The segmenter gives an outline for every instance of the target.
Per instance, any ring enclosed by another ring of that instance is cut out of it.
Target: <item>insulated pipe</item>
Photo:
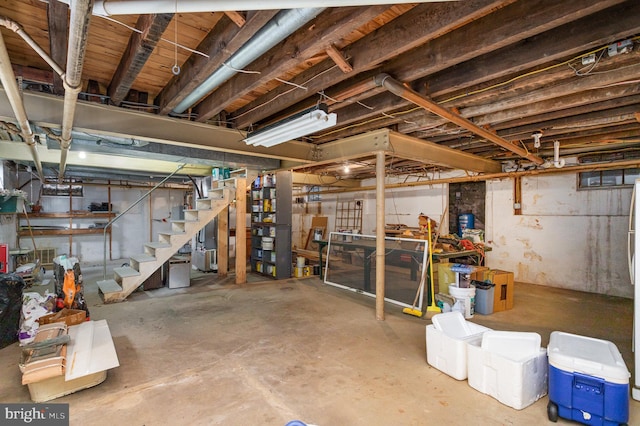
[[[12,67],[11,63],[2,34],[0,32],[0,80],[6,92],[7,97],[18,122],[24,141],[29,148],[39,177],[42,183],[45,181],[41,164],[36,146],[35,137],[31,128],[24,106]]]
[[[513,144],[498,135],[476,125],[469,120],[439,105],[423,95],[405,86],[387,74],[383,73],[376,76],[374,80],[377,86],[385,88],[396,95],[472,132],[479,136],[492,142],[520,156],[529,160],[538,165],[542,165],[544,160],[519,146]]]
[[[308,22],[325,9],[323,8],[311,8],[307,9],[293,9],[281,11],[257,32],[220,67],[216,70],[189,94],[174,108],[173,113],[182,113],[195,104],[213,90],[232,77],[245,67],[282,41],[288,36]]]
[[[60,66],[52,59],[46,51],[45,51],[26,33],[21,25],[7,17],[0,16],[0,25],[14,32],[20,36],[24,41],[38,53],[40,57],[46,61],[59,76],[64,77],[64,72]]]
[[[87,42],[89,24],[91,17],[91,11],[93,4],[93,0],[76,0],[72,2],[70,10],[70,33],[65,77],[63,83],[65,89],[61,139],[61,156],[59,174],[59,180],[63,179],[66,166],[67,154],[72,141],[71,134],[76,107],[78,94],[81,90],[81,83],[82,71]]]
[[[146,0],[97,0],[93,8],[93,14],[101,16],[162,13],[185,13],[238,11],[286,9],[321,7],[367,6],[373,5],[390,4],[389,0],[272,0],[268,1],[260,0],[179,0],[158,0],[153,2]],[[395,0],[392,4],[421,3],[443,0]],[[71,0],[58,0],[64,3],[71,4]]]

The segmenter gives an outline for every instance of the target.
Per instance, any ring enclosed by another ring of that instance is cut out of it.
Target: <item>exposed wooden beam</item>
[[[294,185],[328,186],[337,187],[358,187],[362,183],[358,180],[350,179],[340,179],[334,176],[329,176],[307,173],[293,172],[292,175]]]
[[[242,46],[264,25],[277,14],[278,10],[247,12],[246,23],[243,27],[238,27],[228,18],[223,17],[197,48],[198,51],[205,53],[208,57],[193,54],[183,66],[180,75],[173,78],[157,97],[155,102],[159,107],[159,114],[167,114],[219,67],[238,49]]]
[[[322,13],[315,21],[313,32],[306,29],[298,31],[284,41],[279,47],[277,53],[266,55],[258,59],[251,64],[251,69],[261,73],[257,74],[239,73],[230,80],[222,85],[213,93],[201,102],[196,109],[198,116],[198,121],[204,122],[222,111],[236,99],[245,95],[256,89],[265,83],[280,77],[303,60],[325,50],[334,42],[340,39],[386,10],[389,6],[371,6],[364,8],[334,8]]]
[[[510,142],[490,131],[480,127],[460,115],[455,111],[451,111],[442,107],[427,97],[403,85],[386,74],[383,74],[377,77],[376,81],[379,85],[383,86],[396,95],[401,97],[425,109],[474,133],[479,136],[492,142],[531,161],[535,164],[543,164],[543,160],[520,146]]]
[[[47,8],[47,13],[49,32],[50,55],[54,62],[62,66],[66,65],[67,54],[68,20],[69,6],[57,0],[49,0]],[[57,95],[63,95],[64,91],[63,82],[60,76],[53,72],[53,93]]]
[[[236,26],[241,27],[245,25],[246,24],[246,20],[245,15],[241,13],[236,11],[225,11],[224,14],[236,24]]]
[[[343,73],[349,73],[353,71],[353,67],[349,63],[347,58],[345,58],[341,51],[332,44],[326,50],[326,52],[336,65],[341,69]]]
[[[497,8],[512,2],[512,0],[470,0],[462,2],[420,4],[413,9],[387,24],[384,32],[373,32],[344,49],[343,53],[348,57],[352,58],[351,63],[355,72],[361,72],[376,66],[400,53],[406,52],[457,28],[472,20],[493,12]],[[285,94],[290,88],[284,85],[273,90],[234,113],[239,128],[244,128],[252,123],[256,123],[301,100],[316,92],[344,80],[350,77],[336,67],[331,60],[327,60],[297,75],[291,82],[307,87],[307,91],[295,91]]]
[[[150,14],[146,15],[140,15],[135,26],[139,32],[135,31],[131,34],[127,47],[121,58],[107,91],[112,103],[118,106],[125,99],[135,80],[144,66],[173,17],[173,14]]]

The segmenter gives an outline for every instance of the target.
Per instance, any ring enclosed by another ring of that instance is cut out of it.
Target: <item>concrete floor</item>
[[[92,319],[107,319],[121,364],[109,372],[106,382],[51,402],[70,403],[71,425],[176,425],[284,425],[295,418],[314,425],[534,425],[548,422],[546,412],[547,396],[523,410],[514,410],[427,365],[425,353],[425,326],[431,322],[402,314],[399,307],[387,305],[386,321],[375,321],[374,299],[324,285],[316,278],[263,281],[249,273],[250,284],[235,286],[232,277],[221,281],[216,274],[195,273],[188,289],[163,289],[134,293],[125,303],[102,305],[94,281],[101,276],[101,268],[82,267]],[[515,309],[486,316],[476,315],[473,321],[494,329],[539,332],[546,347],[551,330],[559,330],[612,340],[622,352],[629,371],[633,371],[631,343],[633,305],[631,300],[515,283]],[[31,402],[27,387],[20,384],[21,377],[17,365],[20,351],[17,343],[0,350],[0,402]],[[640,403],[630,400],[630,424],[640,424]],[[571,424],[561,418],[557,424]]]

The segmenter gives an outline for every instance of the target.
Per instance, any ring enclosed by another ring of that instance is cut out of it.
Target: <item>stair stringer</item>
[[[158,233],[158,241],[145,244],[144,253],[132,256],[128,267],[115,268],[113,272],[113,279],[98,282],[99,291],[105,303],[111,303],[123,301],[168,260],[198,232],[214,219],[223,209],[229,205],[233,198],[234,188],[226,187],[220,187],[209,192],[209,198],[205,198],[196,200],[196,208],[184,210],[185,220],[171,221],[172,230]]]

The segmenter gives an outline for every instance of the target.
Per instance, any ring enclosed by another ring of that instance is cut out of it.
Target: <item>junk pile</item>
[[[497,331],[466,320],[460,312],[436,314],[432,319],[432,324],[426,326],[426,349],[427,363],[457,380],[468,380],[469,386],[494,398],[503,404],[518,410],[526,408],[548,393],[549,397],[547,412],[549,420],[555,422],[560,417],[587,424],[600,425],[627,424],[629,417],[629,384],[630,374],[617,347],[609,341],[557,331],[551,333],[548,348],[541,348],[541,335],[531,332]]]
[[[15,274],[0,274],[0,348],[10,345],[18,340],[18,333],[20,320],[23,292],[25,285],[24,280],[19,276]]]
[[[65,308],[86,311],[87,318],[89,318],[89,313],[84,296],[83,287],[83,280],[78,258],[61,255],[53,259],[54,269],[53,267],[55,282],[55,292],[57,297],[56,308],[61,309]]]

